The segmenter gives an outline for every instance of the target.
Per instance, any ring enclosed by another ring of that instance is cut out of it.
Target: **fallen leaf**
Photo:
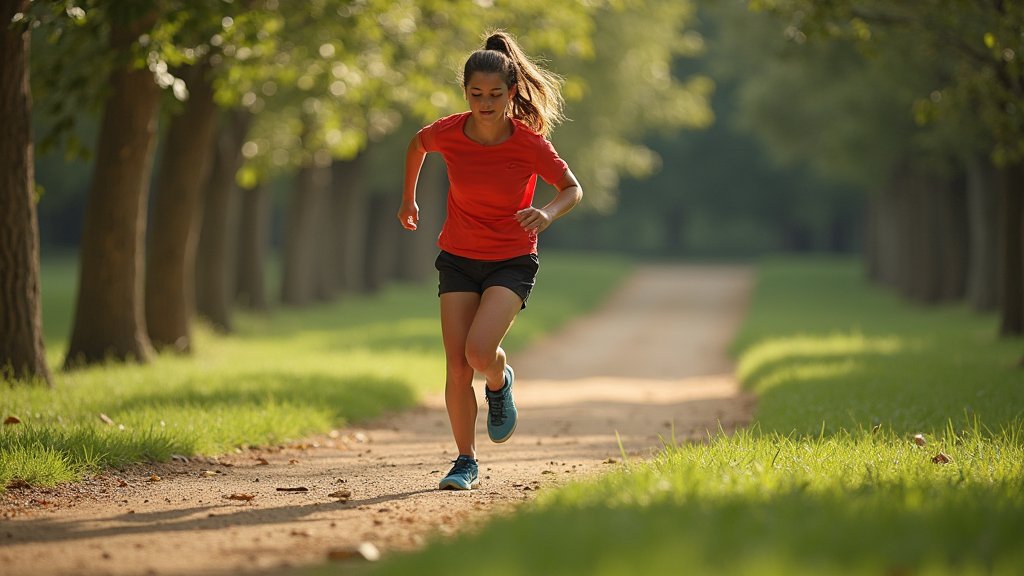
[[[219,472],[209,470],[205,470],[201,472],[203,476],[208,477],[217,476]]]
[[[122,479],[118,479],[118,486],[121,487],[128,487],[129,485],[126,481]]]
[[[327,496],[334,498],[346,499],[350,498],[352,494],[351,490],[345,489],[339,490],[331,493]]]
[[[951,462],[951,458],[943,453],[941,451],[931,459],[933,463],[940,464],[946,464]]]
[[[279,487],[275,490],[285,492],[307,492],[309,488],[303,487]]]
[[[183,455],[175,454],[171,456],[172,461],[177,461],[185,463],[189,463],[189,458]]]
[[[924,436],[921,434],[916,434],[913,438],[914,443],[919,446],[923,446],[926,444],[926,440]]]
[[[235,493],[223,496],[225,499],[243,501],[250,501],[255,498],[255,494],[243,493]]]
[[[257,464],[255,464],[261,466],[268,465],[269,465],[269,461],[264,458],[260,457],[256,458]]]
[[[333,560],[339,560],[360,559],[372,562],[379,560],[381,555],[379,549],[373,544],[369,542],[364,542],[355,547],[349,547],[330,550],[327,555],[328,559]]]
[[[6,418],[3,423],[4,425],[8,425],[19,424],[22,422],[17,416],[11,415]]]
[[[109,425],[113,425],[115,423],[114,422],[110,417],[103,413],[99,413],[99,417],[105,424]]]
[[[299,464],[300,461],[297,459],[292,459],[290,460],[289,461],[289,465],[294,465]]]
[[[147,480],[149,482],[157,482],[162,480],[160,476],[154,474],[150,476]]]

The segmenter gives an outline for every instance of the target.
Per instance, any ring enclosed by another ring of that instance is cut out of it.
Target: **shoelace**
[[[502,424],[505,418],[505,409],[504,394],[496,397],[489,395],[487,397],[489,413],[489,417],[492,424],[497,425]]]
[[[471,472],[471,460],[462,458],[458,458],[452,462],[454,465],[448,476],[459,474],[467,474]]]

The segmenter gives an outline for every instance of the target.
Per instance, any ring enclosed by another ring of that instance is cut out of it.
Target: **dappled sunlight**
[[[868,337],[858,333],[846,334],[834,334],[827,337],[805,336],[770,339],[756,345],[744,353],[737,369],[737,376],[744,385],[759,391],[766,390],[790,380],[823,379],[850,373],[859,367],[857,359],[867,356],[891,356],[905,351],[914,344],[903,338],[894,336],[884,337]]]

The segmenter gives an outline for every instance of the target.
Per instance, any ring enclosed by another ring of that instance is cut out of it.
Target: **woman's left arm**
[[[516,213],[516,217],[523,229],[528,230],[535,229],[538,233],[543,231],[555,220],[563,216],[574,208],[582,199],[582,188],[570,169],[566,169],[560,180],[554,184],[558,192],[554,199],[542,208],[528,207]]]

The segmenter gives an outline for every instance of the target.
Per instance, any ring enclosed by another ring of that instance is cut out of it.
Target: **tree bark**
[[[998,304],[998,227],[997,171],[987,158],[975,156],[967,161],[967,199],[969,230],[969,240],[968,272],[966,296],[973,309],[982,312],[994,311]]]
[[[29,34],[27,25],[10,25],[15,13],[28,9],[28,0],[0,0],[0,63],[0,147],[0,378],[41,382],[52,386],[52,379],[46,360],[42,331],[39,256],[39,233],[36,207],[31,119],[31,94],[29,84]]]
[[[126,59],[113,68],[109,82],[110,92],[105,104],[96,150],[95,166],[85,212],[81,245],[79,286],[74,323],[65,365],[69,368],[110,359],[147,362],[153,351],[146,330],[143,306],[143,261],[142,256],[148,188],[156,130],[160,92],[149,69],[137,69]],[[134,41],[154,23],[157,14],[151,13],[127,25],[112,27],[111,50],[115,55],[127,55]]]
[[[268,300],[265,287],[265,268],[270,237],[270,210],[271,200],[269,191],[265,185],[261,183],[254,188],[240,191],[241,206],[238,230],[238,248],[236,286],[236,298],[239,303],[250,310],[263,311],[268,308]]]
[[[1000,259],[1002,263],[1000,300],[1001,312],[1000,336],[1019,336],[1024,334],[1024,197],[1021,188],[1024,184],[1024,162],[1005,167],[1001,171],[1000,194],[1001,198],[1000,215]]]
[[[196,305],[198,314],[208,320],[218,332],[228,333],[232,331],[231,308],[235,268],[228,255],[233,253],[234,242],[237,237],[239,199],[235,176],[242,163],[241,148],[251,123],[251,114],[241,110],[235,110],[224,115],[214,147],[213,160],[203,195],[203,215],[196,260]]]
[[[367,153],[365,151],[350,161],[335,161],[332,166],[333,209],[339,226],[340,244],[338,256],[340,261],[340,287],[344,292],[359,293],[366,291],[365,272],[367,252],[367,237],[368,207],[366,184],[364,179],[367,161]]]
[[[147,258],[145,308],[148,331],[152,344],[159,349],[170,349],[182,353],[191,351],[191,322],[195,306],[195,288],[194,277],[196,248],[202,215],[201,191],[207,179],[217,112],[207,64],[200,64],[181,71],[190,93],[183,111],[171,119],[164,146],[159,179],[154,196]]]
[[[317,230],[318,216],[325,206],[325,191],[329,183],[329,170],[311,164],[302,168],[296,173],[294,189],[289,197],[290,201],[285,228],[282,274],[281,300],[283,304],[294,306],[305,306],[312,303],[315,293],[317,269],[317,252],[322,248]]]

